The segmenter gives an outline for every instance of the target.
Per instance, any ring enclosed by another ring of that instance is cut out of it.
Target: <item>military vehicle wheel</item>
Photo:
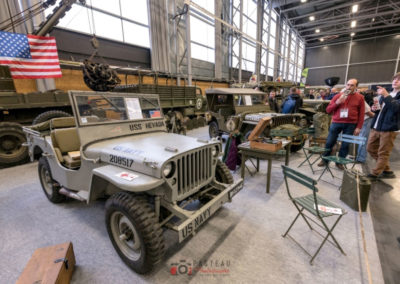
[[[290,149],[292,153],[296,152],[302,149],[304,145],[306,140],[302,134],[300,139],[300,137],[296,137],[294,138],[292,143],[294,142],[297,144],[292,144]]]
[[[164,240],[161,227],[156,219],[154,212],[144,197],[135,196],[125,192],[119,192],[110,197],[106,203],[106,224],[108,233],[112,243],[117,252],[124,262],[137,273],[143,274],[148,272],[153,268],[156,263],[160,261],[164,254],[165,250]]]
[[[219,136],[219,128],[217,122],[213,121],[209,124],[209,134],[210,138],[214,138]]]
[[[28,154],[28,149],[26,146],[22,146],[23,143],[26,142],[26,137],[22,130],[21,124],[15,123],[1,122],[0,125],[0,164],[5,165],[13,165],[27,160]]]
[[[53,180],[49,164],[48,163],[47,158],[43,157],[42,156],[39,160],[38,167],[39,177],[42,188],[47,198],[53,203],[60,203],[66,200],[66,196],[63,195],[59,193],[60,187],[55,180]]]
[[[226,165],[225,163],[220,160],[217,161],[215,177],[217,181],[222,183],[229,184],[233,184],[234,180],[232,175],[229,169]]]
[[[71,114],[68,113],[63,111],[57,110],[50,110],[52,111],[47,111],[40,114],[33,120],[32,125],[33,125],[44,122],[53,118],[64,117],[71,117]]]

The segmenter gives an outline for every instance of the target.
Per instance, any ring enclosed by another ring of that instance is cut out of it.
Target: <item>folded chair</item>
[[[351,168],[355,168],[354,167],[358,162],[357,163],[358,154],[358,150],[356,155],[354,159],[344,158],[338,156],[338,151],[335,156],[323,156],[322,158],[325,162],[325,167],[318,180],[318,182],[326,171],[329,171],[333,178],[335,177],[332,172],[329,166],[330,161],[336,163],[334,164],[339,164],[343,165],[346,170],[348,164],[353,164]],[[358,145],[358,147],[362,147],[366,142],[367,138],[365,137],[350,135],[344,134],[340,134],[337,140],[338,142],[343,143],[343,142]],[[337,147],[338,149],[341,147]]]
[[[300,163],[298,167],[300,167],[307,162],[313,174],[315,173],[313,167],[312,167],[316,162],[322,158],[322,154],[326,152],[328,149],[321,147],[318,145],[312,145],[310,141],[309,143],[311,144],[307,147],[303,147],[302,149],[304,153],[306,158]],[[315,130],[314,128],[310,128],[307,130],[307,134],[312,136],[315,135]],[[312,160],[312,156],[314,156],[315,155],[319,156],[313,161]]]
[[[317,182],[311,178],[297,171],[286,166],[282,165],[282,166],[287,192],[290,199],[298,211],[298,213],[283,236],[283,237],[290,236],[311,258],[310,263],[311,265],[323,246],[327,241],[340,250],[342,254],[346,255],[341,247],[333,235],[332,232],[342,217],[347,213],[344,209],[333,203],[317,195],[318,190],[316,186]],[[314,231],[323,238],[322,243],[313,255],[311,254],[289,235],[289,231],[297,220],[300,215],[310,229],[310,232]],[[312,194],[304,195],[296,197],[292,196],[288,181],[289,178],[309,189],[312,190]],[[311,226],[310,221],[312,222],[326,232],[325,236],[320,233]],[[328,217],[332,217],[336,219],[331,227],[323,220]],[[333,242],[327,239],[330,237],[333,241]]]

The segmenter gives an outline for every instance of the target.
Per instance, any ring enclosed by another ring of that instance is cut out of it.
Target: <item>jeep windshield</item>
[[[264,101],[263,95],[259,94],[254,94],[256,95],[234,95],[234,102],[235,106],[247,106],[258,105],[262,105],[264,104],[263,100]]]
[[[149,98],[143,97],[131,97],[128,95],[123,96],[117,95],[106,95],[94,93],[95,94],[76,95],[75,100],[76,108],[80,125],[85,125],[102,124],[112,122],[112,123],[138,120],[145,119],[151,119],[162,118],[162,114],[158,98],[150,97]]]

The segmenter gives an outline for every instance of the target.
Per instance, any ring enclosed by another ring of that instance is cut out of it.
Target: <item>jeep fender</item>
[[[143,174],[125,169],[116,166],[110,165],[99,167],[94,169],[93,172],[91,184],[89,192],[89,200],[95,200],[101,194],[106,192],[110,184],[117,189],[126,191],[131,192],[143,192],[151,190],[156,188],[160,186],[164,183],[163,179],[156,178]]]

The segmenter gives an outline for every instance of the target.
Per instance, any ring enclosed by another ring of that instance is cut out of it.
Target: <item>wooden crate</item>
[[[19,284],[30,284],[34,283],[49,284],[57,283],[58,284],[66,284],[70,282],[75,264],[75,258],[72,244],[70,241],[62,244],[36,249],[32,256],[16,283]]]

